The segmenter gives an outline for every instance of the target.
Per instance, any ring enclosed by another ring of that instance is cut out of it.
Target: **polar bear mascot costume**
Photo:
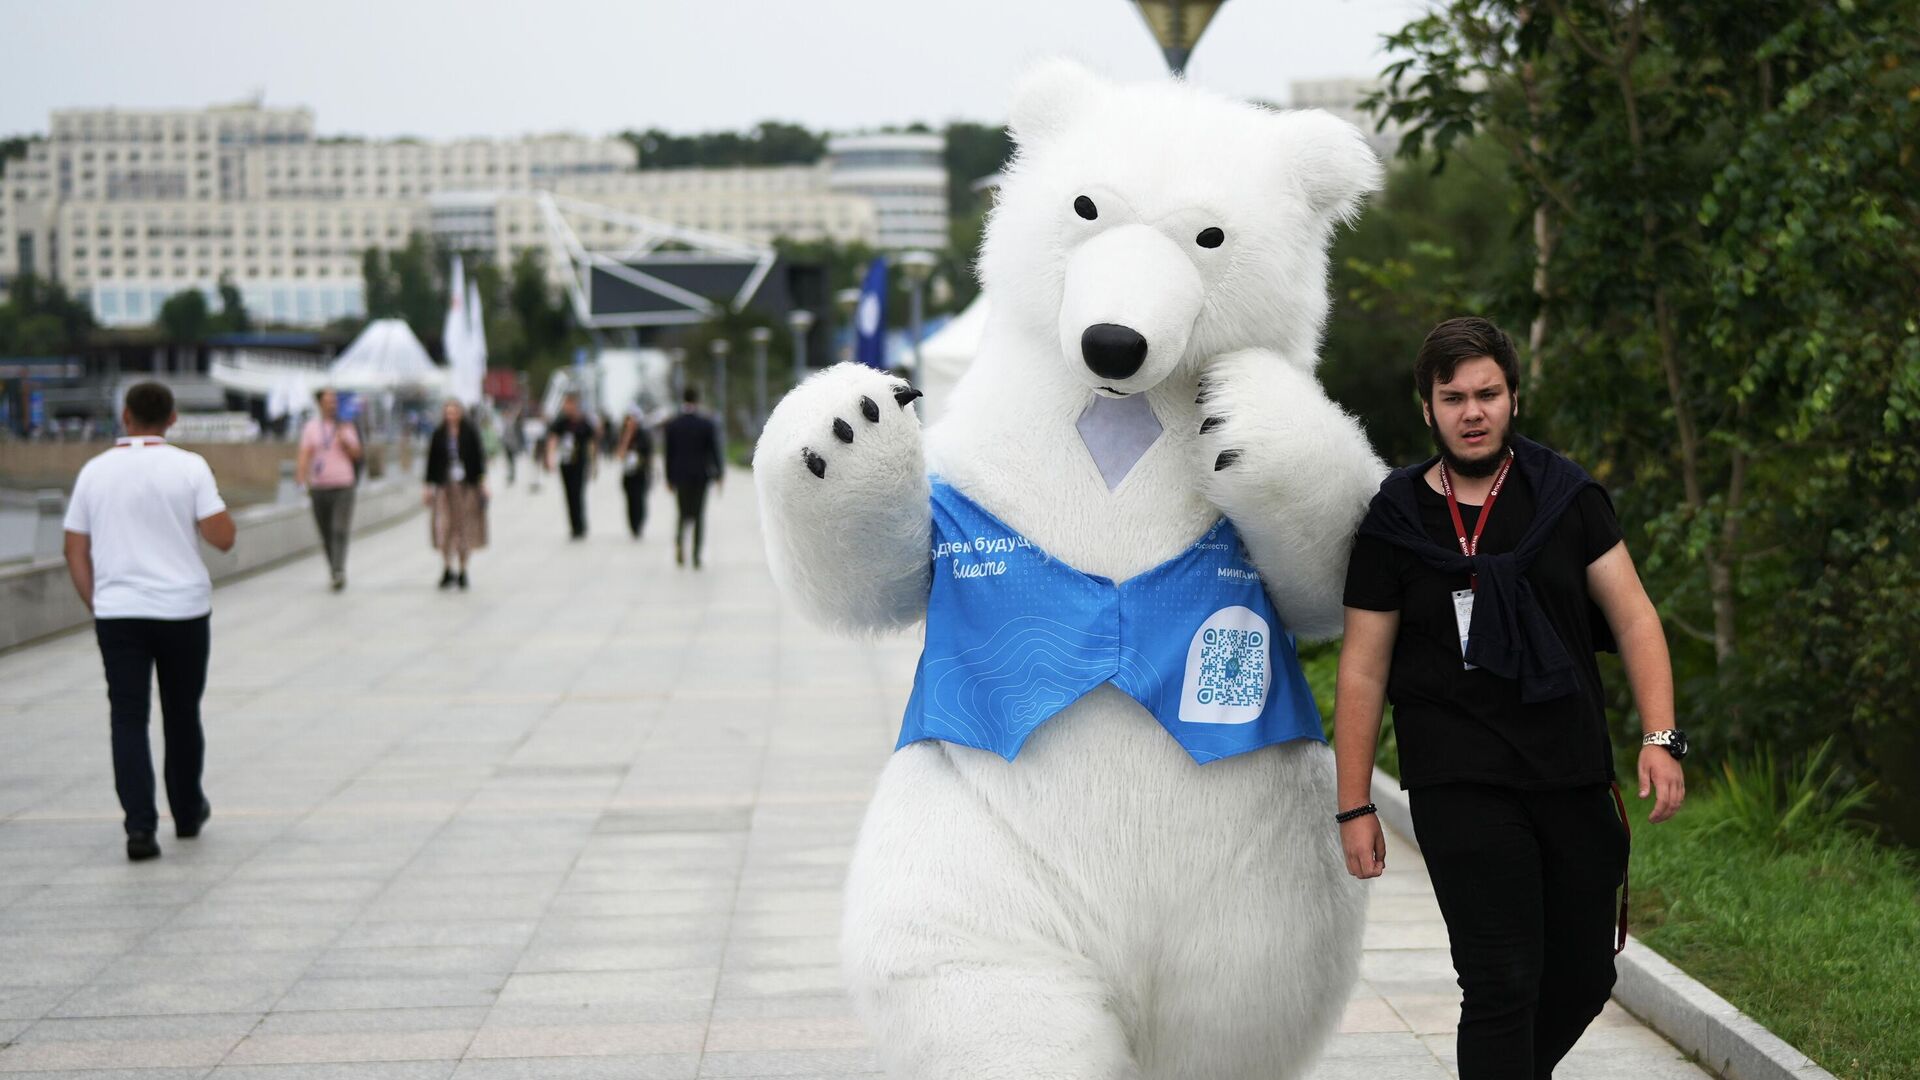
[[[860,633],[925,623],[925,644],[898,748],[881,775],[858,841],[846,889],[842,950],[850,990],[889,1076],[919,1080],[1223,1080],[1301,1077],[1339,1023],[1357,975],[1366,893],[1346,872],[1335,823],[1334,765],[1294,652],[1294,638],[1337,635],[1349,542],[1384,471],[1354,419],[1330,402],[1312,374],[1324,320],[1330,235],[1380,182],[1380,166],[1355,128],[1324,113],[1258,109],[1173,81],[1118,86],[1062,60],[1031,73],[1011,109],[1018,154],[998,194],[979,270],[993,306],[979,353],[938,422],[923,433],[908,385],[877,370],[844,363],[807,379],[770,416],[753,461],[771,566],[787,598],[820,624]]]

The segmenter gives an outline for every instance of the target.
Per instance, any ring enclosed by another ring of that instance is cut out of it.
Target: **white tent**
[[[327,383],[342,390],[388,390],[405,387],[445,393],[448,384],[446,371],[434,364],[426,350],[402,319],[374,320],[334,361],[327,373]]]
[[[327,372],[311,363],[297,363],[270,354],[241,349],[230,352],[216,352],[209,369],[209,377],[221,387],[254,397],[268,399],[269,416],[273,416],[272,403],[276,397],[286,399],[290,411],[297,411],[300,402],[318,388],[329,384]]]
[[[982,341],[988,315],[988,299],[982,292],[968,307],[922,343],[922,358],[925,369],[922,378],[928,422],[938,416],[950,397],[951,391],[973,362]]]

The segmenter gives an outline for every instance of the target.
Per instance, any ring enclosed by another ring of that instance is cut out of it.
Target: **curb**
[[[1831,1073],[1630,935],[1625,950],[1616,957],[1617,980],[1613,997],[1624,1008],[1713,1073],[1728,1080],[1836,1080]],[[1408,800],[1395,778],[1375,768],[1371,797],[1383,822],[1417,851]]]

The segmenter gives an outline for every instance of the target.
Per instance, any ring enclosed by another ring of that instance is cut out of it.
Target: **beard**
[[[1501,441],[1496,449],[1482,458],[1470,459],[1460,457],[1448,444],[1432,423],[1428,424],[1431,440],[1450,471],[1456,475],[1469,478],[1484,478],[1494,475],[1511,449],[1513,434],[1513,426],[1510,419],[1501,433]]]

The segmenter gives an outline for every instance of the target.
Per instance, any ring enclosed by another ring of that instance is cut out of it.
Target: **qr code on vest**
[[[1203,634],[1197,702],[1204,705],[1245,706],[1259,707],[1264,704],[1267,674],[1267,638],[1261,631],[1219,628],[1208,628]]]

